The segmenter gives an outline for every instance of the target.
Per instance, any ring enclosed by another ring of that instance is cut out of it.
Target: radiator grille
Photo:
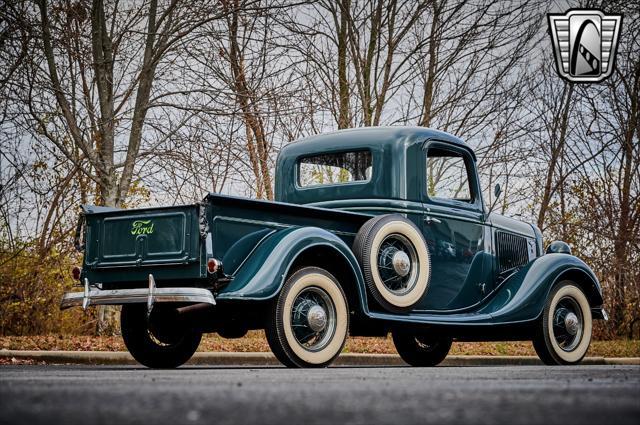
[[[508,233],[504,232],[497,232],[496,236],[497,252],[499,268],[499,273],[527,264],[529,261],[528,248],[526,238]]]

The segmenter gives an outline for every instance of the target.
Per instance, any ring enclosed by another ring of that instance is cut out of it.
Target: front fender
[[[315,227],[298,227],[280,230],[266,237],[239,268],[235,274],[234,279],[218,293],[217,300],[268,300],[277,295],[282,287],[292,265],[298,256],[306,250],[313,247],[322,246],[335,250],[349,265],[354,275],[361,304],[364,309],[366,298],[364,287],[364,280],[356,259],[351,250],[344,241],[329,231]],[[322,263],[315,266],[322,267]]]
[[[506,280],[501,286],[494,298],[478,312],[490,314],[493,323],[511,323],[531,321],[537,319],[542,313],[546,301],[554,285],[565,279],[571,279],[581,286],[588,299],[592,309],[600,308],[603,303],[601,286],[593,271],[581,260],[574,256],[566,254],[547,254],[538,258]]]

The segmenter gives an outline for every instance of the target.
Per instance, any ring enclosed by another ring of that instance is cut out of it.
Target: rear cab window
[[[372,175],[372,158],[371,151],[367,150],[360,150],[354,151],[322,154],[304,157],[299,159],[297,165],[297,183],[299,187],[307,187],[369,182]]]

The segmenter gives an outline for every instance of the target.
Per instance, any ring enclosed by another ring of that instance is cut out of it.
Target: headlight
[[[561,241],[554,241],[547,247],[546,252],[546,254],[556,253],[571,254],[571,250],[569,245],[565,242]]]

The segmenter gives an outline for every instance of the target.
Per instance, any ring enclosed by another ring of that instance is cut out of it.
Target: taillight
[[[207,262],[207,269],[210,274],[216,273],[217,272],[220,265],[220,262],[214,258],[210,258]]]
[[[81,272],[81,268],[77,266],[74,266],[72,270],[72,276],[74,280],[80,280]]]

